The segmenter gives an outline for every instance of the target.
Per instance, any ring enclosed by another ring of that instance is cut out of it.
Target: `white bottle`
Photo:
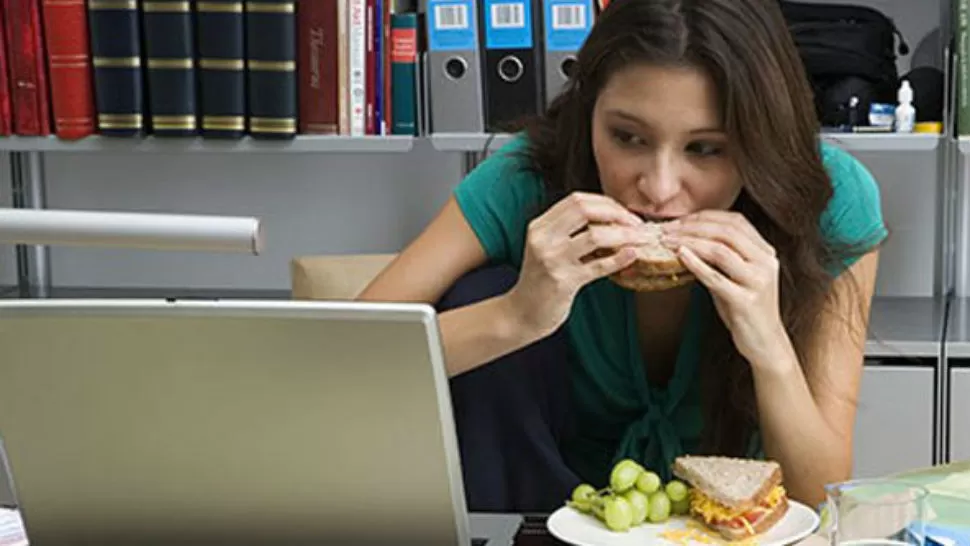
[[[899,133],[912,133],[914,129],[916,114],[915,108],[913,105],[913,90],[908,80],[904,79],[898,91],[898,105],[895,111],[895,131]]]

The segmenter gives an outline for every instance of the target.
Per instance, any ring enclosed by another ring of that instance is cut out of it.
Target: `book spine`
[[[138,0],[88,0],[88,17],[98,131],[105,136],[138,136],[144,132],[144,90],[143,86],[140,8]]]
[[[201,118],[201,132],[204,138],[216,138],[237,139],[245,136],[247,107],[246,102],[245,42],[243,4],[242,0],[201,0],[196,5],[196,35],[199,106]]]
[[[246,32],[249,132],[254,138],[271,138],[276,139],[293,138],[297,131],[296,43],[295,0],[251,0],[246,2]]]
[[[11,106],[13,122],[12,132],[19,135],[30,136],[45,136],[51,134],[48,87],[45,60],[46,56],[42,38],[42,24],[37,0],[5,0],[6,9],[4,14],[6,29],[9,62]]]
[[[145,0],[142,5],[149,106],[152,132],[158,136],[189,136],[197,134],[195,56],[193,20],[193,0]]]
[[[365,0],[365,134],[372,135],[376,133],[375,109],[376,91],[376,33],[377,29],[376,6],[376,0]]]
[[[385,77],[384,70],[385,44],[383,38],[384,20],[383,11],[386,0],[374,0],[375,5],[374,12],[374,27],[373,32],[374,52],[373,73],[374,71],[373,94],[374,126],[374,134],[379,135],[384,134],[384,111],[383,104],[384,91],[383,82]]]
[[[50,92],[55,134],[61,139],[80,139],[95,133],[95,110],[86,7],[83,0],[43,0],[42,6],[46,49],[50,83]]]
[[[391,16],[394,0],[379,0],[381,5],[382,22],[381,43],[380,51],[381,55],[380,62],[382,67],[379,84],[382,90],[381,101],[381,120],[383,124],[381,134],[391,134],[392,116],[392,93],[391,82],[392,78],[391,71]]]
[[[340,135],[350,135],[350,76],[349,72],[350,56],[349,40],[350,0],[337,0],[338,10],[338,130]]]
[[[297,19],[299,35],[298,44],[299,114],[300,133],[327,134],[338,134],[337,108],[338,104],[337,45],[337,0],[301,0],[298,4]]]
[[[5,136],[9,136],[12,132],[12,120],[11,101],[9,89],[9,64],[7,60],[7,50],[4,23],[4,14],[0,13],[0,135]]]
[[[418,18],[416,13],[400,13],[391,15],[391,72],[393,105],[392,135],[418,135],[416,117],[417,99],[416,95],[418,28]]]
[[[349,51],[350,59],[349,63],[350,81],[350,136],[362,136],[366,134],[366,25],[365,20],[366,0],[349,0],[350,15],[349,30]]]

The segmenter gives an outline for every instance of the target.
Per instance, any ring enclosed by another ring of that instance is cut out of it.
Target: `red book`
[[[0,11],[0,135],[10,135],[12,131],[12,124],[11,109],[9,89],[8,66],[6,58],[6,44],[3,19],[3,13]]]
[[[51,96],[55,131],[58,137],[65,139],[78,139],[95,133],[95,107],[86,9],[84,0],[42,0],[45,39],[50,78]]]
[[[392,48],[391,27],[392,0],[384,0],[383,5],[383,23],[382,27],[383,35],[382,41],[383,47],[382,52],[382,59],[378,60],[383,64],[383,111],[384,133],[389,135],[392,134],[392,89],[391,82],[392,78],[391,63],[391,52]]]
[[[316,134],[338,134],[338,21],[337,0],[300,0],[297,12],[298,40],[297,58],[300,133]]]
[[[8,57],[10,76],[11,101],[13,116],[13,132],[18,135],[33,136],[45,136],[51,134],[49,99],[41,19],[37,0],[3,0],[4,6]]]
[[[365,99],[365,134],[372,135],[377,134],[375,112],[377,64],[376,43],[376,32],[377,28],[376,19],[376,0],[366,0],[366,16],[365,20],[366,34],[365,88],[366,92]]]

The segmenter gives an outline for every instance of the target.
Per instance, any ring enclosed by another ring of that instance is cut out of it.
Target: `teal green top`
[[[572,414],[576,427],[575,437],[562,447],[565,461],[583,480],[596,484],[606,484],[613,463],[623,457],[633,458],[668,480],[673,458],[698,449],[703,419],[697,370],[699,362],[699,328],[705,323],[704,314],[714,312],[708,293],[699,282],[694,285],[687,323],[671,379],[663,389],[648,383],[639,345],[633,292],[627,291],[605,278],[586,286],[578,293],[566,326],[576,357],[572,365]],[[542,204],[545,192],[539,176],[524,167],[521,156],[508,153],[522,150],[527,140],[521,135],[481,163],[455,189],[456,200],[491,261],[521,267],[527,224]],[[822,143],[822,157],[833,184],[834,194],[819,223],[826,240],[870,248],[887,236],[881,213],[879,187],[869,171],[847,151]],[[760,439],[755,433],[749,448],[749,457],[762,457]],[[858,258],[851,258],[841,264],[846,268]]]

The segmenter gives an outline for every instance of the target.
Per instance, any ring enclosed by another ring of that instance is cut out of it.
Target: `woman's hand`
[[[633,251],[622,247],[649,242],[649,238],[637,227],[644,223],[641,219],[610,198],[598,194],[574,192],[529,223],[522,266],[518,282],[508,293],[508,299],[523,328],[531,332],[536,339],[549,335],[565,322],[577,292],[588,283],[616,272],[631,264],[635,258]]]
[[[666,225],[664,243],[675,249],[684,264],[711,293],[718,313],[729,329],[738,351],[752,364],[765,363],[769,365],[777,358],[790,352],[791,344],[780,317],[778,280],[779,264],[775,250],[741,214],[722,210],[707,210],[681,218]]]

